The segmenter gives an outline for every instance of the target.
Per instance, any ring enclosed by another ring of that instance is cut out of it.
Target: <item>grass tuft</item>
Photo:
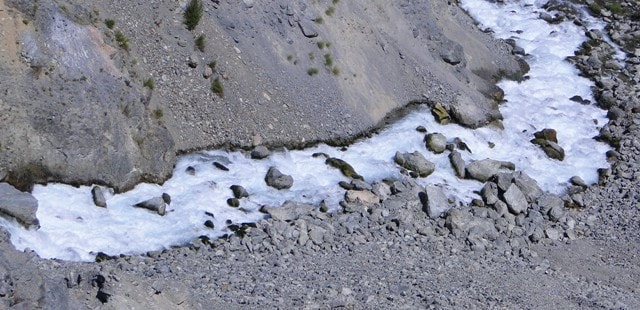
[[[104,24],[105,22],[106,27],[109,29],[113,29],[113,28],[115,25],[115,21],[111,19],[105,19]]]
[[[204,52],[205,48],[205,36],[204,34],[200,34],[196,39],[195,41],[195,45],[198,50],[202,52]]]
[[[200,0],[190,0],[187,6],[183,15],[183,22],[186,26],[189,31],[195,29],[201,19],[203,10],[202,3]]]
[[[122,32],[118,30],[118,31],[115,32],[115,38],[118,45],[118,46],[127,51],[129,50],[128,39]]]
[[[145,80],[143,84],[143,86],[149,88],[151,90],[155,89],[154,88],[154,83],[153,79],[149,78],[150,79]]]
[[[220,97],[223,97],[224,93],[223,86],[219,78],[216,78],[212,83],[211,87],[211,91],[216,94]]]
[[[307,74],[310,76],[313,76],[319,73],[319,70],[316,68],[310,68],[307,70]]]

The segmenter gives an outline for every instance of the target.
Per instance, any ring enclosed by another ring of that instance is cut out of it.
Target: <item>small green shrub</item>
[[[324,57],[325,63],[324,61],[325,66],[329,67],[333,66],[333,59],[331,55],[331,54],[328,53],[324,55]]]
[[[119,30],[115,32],[115,38],[118,45],[119,46],[123,49],[127,51],[129,50],[128,42],[128,38],[120,31]]]
[[[309,55],[308,56],[311,61],[314,61],[315,59],[315,54],[311,52],[307,54]]]
[[[333,0],[332,2],[334,5],[339,3],[339,0]]]
[[[205,35],[203,34],[201,34],[196,38],[195,43],[195,44],[198,50],[199,50],[202,52],[204,52],[205,46]]]
[[[325,12],[326,15],[328,16],[332,16],[335,12],[335,7],[332,6],[328,8]]]
[[[211,88],[212,92],[216,94],[220,97],[223,97],[224,93],[223,86],[219,78],[216,78],[212,83]]]
[[[186,26],[188,30],[193,30],[198,24],[202,16],[202,10],[203,12],[202,3],[200,0],[190,0],[187,6],[183,15],[183,22]]]
[[[287,55],[287,61],[291,62],[292,60],[293,62],[293,55]]]
[[[324,21],[322,17],[318,17],[313,21],[318,24],[323,24]]]
[[[622,7],[620,3],[611,3],[606,6],[608,10],[617,15],[624,15],[626,14],[626,10]]]
[[[114,25],[115,25],[115,21],[111,19],[105,19],[104,24],[105,22],[106,27],[109,29],[113,29]]]
[[[29,20],[27,19],[23,19],[22,21],[24,25],[28,25],[29,24]]]
[[[340,74],[340,70],[338,66],[334,66],[332,70],[332,74],[335,76],[338,76]]]
[[[154,89],[154,83],[153,79],[149,78],[150,79],[145,80],[143,84],[143,86],[148,88],[152,90]]]
[[[317,42],[317,45],[319,49],[324,49],[325,47],[325,42],[321,41]]]
[[[316,68],[310,68],[307,70],[307,74],[310,76],[313,76],[319,73],[319,70]]]
[[[217,61],[213,60],[215,61],[210,61],[208,64],[209,67],[213,70],[215,70],[217,65]]]
[[[164,114],[162,109],[160,108],[158,108],[154,110],[154,116],[156,119],[160,119],[162,118]]]

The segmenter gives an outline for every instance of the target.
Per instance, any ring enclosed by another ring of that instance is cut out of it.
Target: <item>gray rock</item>
[[[323,228],[315,225],[309,225],[309,230],[308,234],[309,238],[314,244],[319,245],[323,243],[325,234],[328,231]]]
[[[313,38],[318,36],[318,33],[314,24],[313,21],[307,19],[303,19],[303,20],[298,21],[298,25],[302,32],[305,37],[309,38]]]
[[[301,215],[308,214],[316,208],[314,206],[306,204],[302,204],[291,201],[286,201],[279,207],[265,207],[261,208],[261,212],[268,214],[272,218],[277,221],[292,221],[298,219]]]
[[[497,173],[502,169],[514,170],[515,166],[513,163],[488,159],[481,160],[475,161],[467,165],[466,170],[467,176],[482,182],[486,182],[490,178]]]
[[[391,187],[385,183],[383,182],[375,182],[372,186],[372,192],[377,196],[383,201],[387,199],[391,196]]]
[[[441,187],[435,186],[426,186],[425,190],[425,194],[423,199],[423,208],[427,213],[429,217],[434,219],[439,217],[450,209],[450,206],[448,200]]]
[[[508,207],[506,203],[500,200],[498,200],[493,206],[493,208],[496,212],[499,217],[503,216],[508,215]]]
[[[359,179],[355,179],[351,181],[351,189],[358,190],[367,190],[371,191],[372,190],[372,186],[368,183]]]
[[[560,239],[561,235],[560,231],[554,228],[548,228],[544,230],[546,237],[550,239],[555,241]]]
[[[395,162],[399,165],[408,170],[416,172],[420,177],[426,177],[435,171],[435,165],[431,162],[426,159],[420,152],[416,151],[412,153],[404,153],[396,152],[395,157]]]
[[[510,212],[517,215],[517,214],[526,213],[528,205],[526,198],[519,188],[514,183],[503,195],[505,201],[508,207]]]
[[[534,144],[539,145],[548,157],[554,159],[558,160],[563,161],[565,156],[565,151],[560,145],[555,142],[550,141],[543,139],[536,138],[531,141]]]
[[[103,193],[101,188],[98,186],[94,186],[91,191],[93,201],[95,205],[99,207],[105,208],[107,207],[106,200]]]
[[[162,216],[166,214],[166,204],[163,198],[161,197],[155,197],[139,203],[138,203],[134,205],[135,207],[142,208],[157,212],[157,214]]]
[[[425,140],[425,144],[428,150],[429,150],[437,154],[439,154],[445,151],[447,143],[447,139],[443,134],[439,133],[430,133],[426,135]]]
[[[581,186],[579,187],[587,188],[588,186],[584,180],[580,177],[578,176],[574,176],[569,179],[570,183],[576,186]]]
[[[538,185],[536,181],[523,172],[522,171],[514,173],[514,182],[522,192],[526,196],[527,202],[532,203],[536,201],[543,193],[542,189]]]
[[[513,173],[509,172],[499,172],[494,175],[494,176],[490,178],[490,180],[497,184],[498,189],[501,193],[506,191],[513,183]]]
[[[498,187],[496,183],[492,182],[487,182],[483,187],[481,190],[481,196],[486,204],[489,205],[494,205],[495,203],[499,201],[498,193]]]
[[[237,185],[233,185],[229,187],[232,191],[235,198],[239,199],[249,197],[249,194],[243,186]]]
[[[254,159],[263,159],[268,157],[271,153],[269,149],[267,147],[263,146],[259,145],[261,146],[257,146],[252,150],[251,154],[251,158]]]
[[[559,221],[565,214],[564,206],[564,202],[561,198],[556,195],[548,193],[545,193],[539,198],[537,202],[542,214],[547,214],[550,220],[555,221]]]
[[[469,229],[469,224],[473,218],[472,214],[465,210],[455,209],[450,209],[447,215],[445,222],[445,226],[451,231],[454,236],[459,237],[465,232]]]
[[[278,169],[274,167],[270,167],[265,177],[265,181],[268,186],[275,188],[279,190],[286,189],[292,187],[294,181],[292,177],[288,175],[282,174]]]
[[[0,215],[6,215],[16,219],[21,224],[27,228],[39,228],[39,221],[36,216],[36,214],[38,207],[38,202],[31,194],[20,191],[6,183],[0,183]]]
[[[465,162],[462,158],[461,154],[458,151],[454,150],[449,154],[449,159],[453,169],[457,177],[464,179],[466,175],[466,167]]]

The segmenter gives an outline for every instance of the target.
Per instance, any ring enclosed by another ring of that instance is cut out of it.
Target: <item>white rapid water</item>
[[[542,188],[557,193],[564,189],[569,178],[577,174],[589,183],[597,181],[597,169],[608,166],[604,154],[609,147],[592,139],[607,121],[605,112],[591,105],[583,105],[568,100],[575,94],[594,102],[590,89],[591,82],[578,76],[577,70],[564,60],[585,40],[583,30],[569,22],[552,26],[538,19],[538,1],[507,1],[503,4],[489,3],[482,0],[463,0],[461,5],[485,28],[491,28],[500,38],[513,38],[530,54],[527,59],[531,67],[525,82],[502,81],[499,86],[504,89],[507,102],[500,107],[504,117],[504,130],[485,128],[471,130],[455,125],[438,125],[426,108],[418,110],[371,138],[357,142],[344,151],[322,144],[305,150],[279,152],[264,160],[251,160],[246,153],[216,150],[184,156],[179,159],[173,177],[163,185],[141,184],[127,193],[107,196],[108,209],[93,206],[89,187],[75,188],[61,183],[35,187],[33,194],[39,201],[38,217],[41,223],[40,230],[25,230],[13,221],[0,218],[0,222],[11,234],[11,240],[18,249],[33,248],[41,257],[71,260],[93,260],[98,251],[111,255],[140,253],[186,243],[203,234],[213,238],[228,233],[225,223],[228,219],[234,223],[253,222],[265,217],[258,210],[261,205],[280,206],[286,199],[317,204],[323,200],[332,208],[336,209],[344,191],[337,186],[338,181],[347,181],[338,170],[325,166],[323,157],[313,158],[312,153],[321,152],[346,160],[369,182],[400,175],[398,166],[392,161],[396,151],[407,152],[419,151],[437,165],[436,172],[427,178],[417,179],[422,184],[442,184],[449,196],[467,202],[477,196],[472,192],[481,188],[480,182],[455,178],[446,154],[435,155],[427,151],[422,141],[423,135],[414,130],[421,124],[430,132],[441,132],[450,139],[460,137],[474,153],[462,152],[466,162],[487,158],[510,161],[538,181]],[[537,147],[530,143],[533,133],[544,128],[557,129],[560,145],[566,150],[566,159],[562,162],[550,159]],[[164,193],[169,193],[173,199],[166,215],[161,217],[146,210],[131,207],[136,203]],[[264,177],[269,166],[275,166],[284,173],[292,175],[295,181],[292,189],[279,191],[265,185]],[[233,196],[229,186],[235,184],[243,185],[252,196],[241,200],[240,209],[227,206],[226,199]],[[231,171],[226,172],[215,168],[212,161],[224,163]],[[216,227],[212,230],[202,224],[210,219]],[[195,168],[195,175],[186,174],[185,170],[189,165]]]

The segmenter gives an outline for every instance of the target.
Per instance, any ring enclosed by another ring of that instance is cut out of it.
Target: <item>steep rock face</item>
[[[300,146],[319,140],[344,141],[375,126],[391,111],[413,101],[439,103],[450,111],[455,120],[469,127],[478,127],[501,117],[491,96],[495,94],[494,77],[501,72],[511,73],[519,71],[518,62],[510,55],[511,48],[479,31],[468,16],[456,6],[436,1],[299,1],[203,2],[203,18],[192,32],[183,23],[184,1],[159,0],[150,2],[113,1],[44,1],[2,0],[5,27],[13,37],[3,39],[12,44],[0,52],[0,90],[5,93],[1,102],[0,167],[9,172],[8,181],[17,185],[50,180],[72,183],[99,182],[125,190],[141,180],[160,182],[169,175],[177,153],[217,146],[246,147],[261,143]],[[215,79],[221,84],[217,92],[211,89]],[[196,38],[201,35],[203,45],[196,47]],[[109,28],[104,20],[114,20]]]

